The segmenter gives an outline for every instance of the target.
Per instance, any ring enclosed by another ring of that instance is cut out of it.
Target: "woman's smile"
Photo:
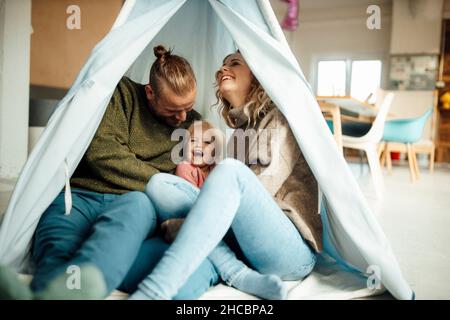
[[[232,105],[236,107],[240,106],[245,103],[245,99],[249,92],[253,76],[248,66],[239,53],[235,53],[228,56],[224,61],[223,65],[218,71],[216,80],[220,91],[224,98]]]
[[[220,81],[221,83],[228,80],[233,80],[234,78],[232,76],[228,75],[223,75]]]

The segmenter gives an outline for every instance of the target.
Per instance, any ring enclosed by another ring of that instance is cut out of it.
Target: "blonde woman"
[[[216,75],[218,99],[221,104],[221,113],[227,124],[236,130],[230,141],[231,156],[241,158],[244,162],[229,158],[220,162],[209,175],[201,190],[188,208],[189,212],[174,241],[154,269],[141,284],[135,294],[141,298],[156,299],[171,299],[206,257],[213,251],[230,229],[250,266],[262,274],[276,275],[284,280],[298,280],[311,273],[316,261],[316,253],[322,249],[322,229],[317,200],[318,190],[316,181],[298,146],[286,120],[264,91],[254,76],[240,53],[236,52],[226,57]],[[250,143],[244,143],[244,154],[234,154],[243,147],[234,143],[250,131]],[[147,190],[153,203],[157,194]],[[156,174],[150,181],[159,179]],[[262,150],[254,150],[260,145]]]
[[[150,197],[154,206],[158,221],[162,223],[161,227],[166,242],[172,242],[190,209],[196,200],[201,189],[214,169],[216,162],[213,160],[218,158],[223,148],[223,142],[222,131],[213,127],[208,121],[195,121],[188,129],[185,138],[184,160],[177,165],[175,175],[164,173],[159,174],[150,180],[146,188],[146,192]],[[278,300],[287,297],[287,287],[277,275],[263,275],[251,269],[243,262],[237,258],[235,254],[224,241],[221,241],[208,256],[208,260],[212,263],[217,274],[225,283],[247,293],[266,299]],[[146,295],[138,291],[129,299],[146,299]],[[145,280],[140,286],[145,288]],[[196,292],[192,292],[190,296],[196,296]],[[187,287],[197,288],[197,285]]]

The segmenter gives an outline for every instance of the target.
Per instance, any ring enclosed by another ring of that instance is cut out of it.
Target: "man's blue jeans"
[[[158,212],[176,212],[175,206],[179,205],[179,212],[189,212],[175,240],[151,273],[139,286],[150,297],[156,299],[171,299],[190,275],[205,259],[224,237],[230,228],[251,267],[264,274],[276,274],[284,280],[298,280],[311,273],[316,261],[315,254],[303,239],[299,232],[277,204],[253,172],[241,162],[233,159],[225,159],[215,168],[208,177],[199,193],[195,192],[187,183],[180,178],[159,174],[152,177],[146,190],[157,208]],[[166,187],[156,188],[166,183]],[[165,207],[164,203],[168,204],[171,209]],[[172,191],[166,192],[169,187]],[[189,200],[198,197],[193,201]]]
[[[69,266],[91,263],[98,267],[103,274],[109,292],[118,288],[130,293],[136,289],[137,285],[153,268],[168,248],[168,244],[156,237],[152,237],[156,227],[156,217],[153,205],[148,197],[143,192],[131,192],[121,195],[96,193],[84,190],[74,189],[72,193],[73,205],[70,215],[65,215],[64,193],[60,193],[41,217],[35,233],[32,254],[35,272],[31,286],[34,291],[39,291],[45,288],[49,281],[55,276],[66,271]],[[184,299],[196,299],[212,285],[218,282],[218,276],[210,262],[206,259],[183,287],[175,298]]]

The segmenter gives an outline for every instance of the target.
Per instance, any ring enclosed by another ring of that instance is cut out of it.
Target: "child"
[[[176,175],[185,179],[197,188],[201,188],[220,157],[223,144],[223,134],[209,123],[205,121],[197,121],[188,128],[189,135],[185,152],[185,160],[179,164],[176,169]],[[215,267],[221,277],[227,284],[245,292],[267,299],[285,299],[287,294],[287,290],[281,279],[275,275],[263,275],[247,267],[244,263],[237,259],[233,251],[226,245],[224,241],[221,241],[208,257]],[[175,237],[177,232],[184,219],[171,219],[166,221],[162,225],[162,229],[165,234],[165,239],[172,242]]]
[[[206,121],[197,121],[188,128],[189,138],[186,147],[186,160],[177,165],[176,171],[176,175],[185,179],[196,187],[201,188],[206,178],[214,167],[215,163],[220,157],[223,146],[223,137],[221,132]]]

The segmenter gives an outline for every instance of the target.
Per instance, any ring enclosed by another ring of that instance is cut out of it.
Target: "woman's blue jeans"
[[[243,253],[253,268],[264,274],[276,274],[284,280],[299,280],[312,272],[316,259],[315,254],[306,243],[296,228],[280,208],[252,171],[241,162],[233,159],[224,159],[211,173],[206,180],[200,192],[194,192],[195,188],[181,178],[163,174],[157,174],[151,178],[149,189],[160,190],[149,194],[157,212],[189,212],[175,240],[152,271],[138,287],[144,291],[151,293],[153,299],[171,299],[190,276],[221,241],[227,232],[231,228]],[[188,198],[195,201],[183,201]]]
[[[200,192],[200,189],[180,177],[170,174],[162,173],[159,174],[147,184],[145,191],[153,203],[154,202],[156,218],[159,224],[171,219],[181,218],[185,218],[197,199]],[[245,261],[245,258],[235,240],[234,236],[231,232],[225,236],[226,241],[231,244],[235,252],[231,249],[225,241],[221,241],[208,256],[208,260],[213,264],[218,274],[228,285],[232,286],[235,279],[246,266],[245,264],[236,257],[236,253]],[[166,196],[170,194],[170,199]],[[146,296],[140,296],[142,299]]]

